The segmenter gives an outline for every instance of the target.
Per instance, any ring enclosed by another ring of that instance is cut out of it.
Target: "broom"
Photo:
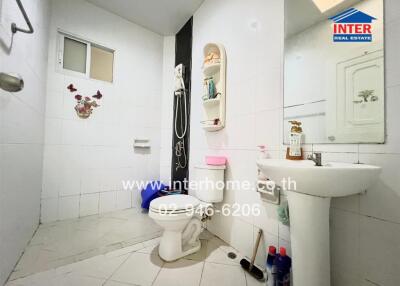
[[[264,278],[264,274],[262,270],[256,266],[255,267],[254,263],[259,245],[261,238],[262,234],[262,230],[260,228],[259,230],[254,250],[253,251],[253,255],[251,261],[247,260],[249,259],[243,258],[240,262],[242,268],[255,278],[258,280],[263,280]]]

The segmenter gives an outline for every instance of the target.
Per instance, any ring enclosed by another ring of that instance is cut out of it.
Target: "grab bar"
[[[13,34],[17,33],[19,31],[25,33],[32,34],[34,31],[33,27],[20,0],[16,0],[17,3],[22,14],[29,29],[30,30],[19,28],[16,23],[12,23],[11,25],[11,29]]]

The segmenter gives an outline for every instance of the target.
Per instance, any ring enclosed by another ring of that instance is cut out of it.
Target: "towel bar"
[[[22,14],[29,29],[23,29],[18,27],[16,23],[12,23],[11,26],[11,30],[13,34],[17,33],[19,31],[25,33],[32,34],[34,31],[33,27],[24,8],[22,2],[21,4],[21,0],[16,0],[17,3]]]

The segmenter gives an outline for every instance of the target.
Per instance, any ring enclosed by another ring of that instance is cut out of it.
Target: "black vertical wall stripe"
[[[184,78],[185,86],[187,90],[187,102],[186,100],[188,114],[187,123],[188,121],[187,132],[184,139],[187,157],[187,163],[186,168],[182,169],[176,170],[176,164],[177,162],[175,154],[175,146],[178,141],[178,139],[175,134],[175,131],[173,131],[172,159],[171,174],[172,181],[174,182],[178,181],[183,183],[189,176],[189,152],[190,124],[191,80],[192,56],[192,38],[193,18],[191,18],[181,29],[176,35],[175,42],[175,66],[182,63],[185,68],[185,74]],[[177,98],[173,95],[170,96],[174,96],[174,100],[173,129],[174,130],[176,99]]]

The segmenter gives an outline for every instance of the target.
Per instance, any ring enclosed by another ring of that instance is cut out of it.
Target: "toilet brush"
[[[244,258],[240,261],[242,268],[255,278],[259,280],[263,280],[264,276],[264,272],[261,269],[254,265],[254,263],[259,245],[261,238],[262,234],[262,230],[260,228],[258,234],[255,246],[255,247],[253,251],[253,255],[250,262],[248,259]]]

